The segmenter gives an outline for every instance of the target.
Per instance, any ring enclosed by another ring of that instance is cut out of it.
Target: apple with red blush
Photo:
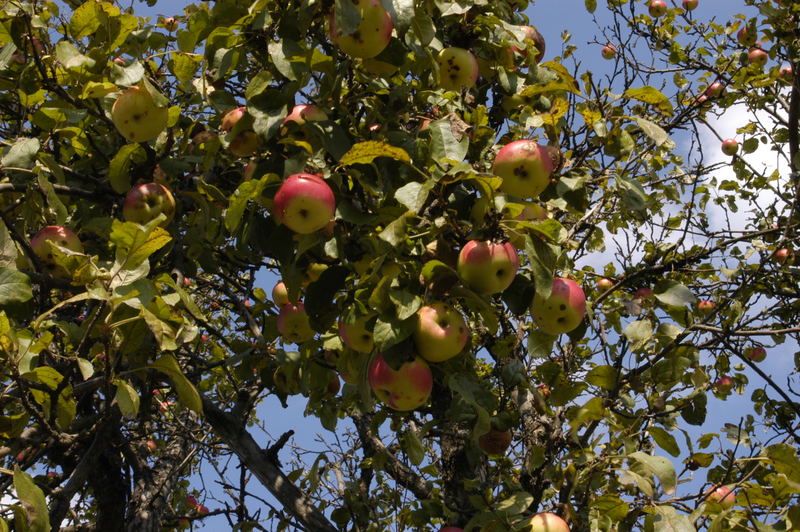
[[[315,335],[315,331],[311,328],[309,317],[305,310],[303,303],[292,304],[291,303],[281,307],[277,320],[277,329],[283,338],[285,342],[297,344],[310,340]]]
[[[174,217],[176,206],[175,200],[171,192],[164,186],[155,182],[137,185],[128,192],[123,203],[123,216],[126,221],[142,224],[146,224],[162,214],[166,217],[159,225],[163,227],[167,226]]]
[[[431,371],[425,360],[418,356],[412,360],[404,362],[399,368],[395,369],[388,364],[379,352],[371,362],[368,369],[368,381],[373,392],[379,400],[390,408],[397,411],[408,411],[413,410],[423,405],[427,402],[432,390],[433,380]]]
[[[458,355],[465,348],[468,338],[468,329],[463,317],[453,306],[442,302],[435,302],[420,308],[417,313],[417,321],[413,336],[418,353],[429,362],[442,362]]]
[[[550,178],[553,171],[553,160],[545,147],[532,140],[525,139],[512,142],[502,147],[497,154],[493,166],[493,173],[502,179],[500,190],[512,196],[532,199],[537,198],[550,182]]]
[[[586,299],[583,290],[575,281],[565,278],[557,278],[553,280],[551,294],[546,298],[541,296],[539,291],[535,294],[531,307],[531,314],[541,330],[546,333],[555,335],[569,332],[577,328],[583,320],[586,312]]]
[[[274,212],[279,221],[295,232],[301,234],[309,234],[325,228],[334,217],[335,209],[335,198],[332,190],[325,180],[316,175],[301,173],[290,175],[282,184],[274,197]]]
[[[480,294],[487,295],[503,292],[511,285],[519,268],[519,259],[516,250],[510,242],[499,243],[487,241],[472,240],[463,246],[458,256],[457,269],[459,276],[471,289]]]

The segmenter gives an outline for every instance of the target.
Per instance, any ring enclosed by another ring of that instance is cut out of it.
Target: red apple
[[[754,362],[762,362],[766,357],[766,350],[761,346],[748,346],[744,351],[744,356],[750,360]]]
[[[130,142],[145,142],[156,138],[166,128],[168,116],[167,108],[157,107],[150,94],[146,88],[137,86],[129,88],[122,93],[113,104],[111,113],[112,121],[119,132]]]
[[[429,362],[442,362],[458,355],[466,345],[468,338],[467,326],[461,314],[455,308],[445,303],[437,302],[420,308],[417,314],[417,323],[414,333],[414,340],[419,354]]]
[[[756,35],[750,35],[746,25],[737,32],[736,38],[740,45],[745,46],[753,46],[756,41]]]
[[[162,213],[167,218],[161,222],[160,226],[166,227],[174,216],[176,204],[175,200],[169,189],[158,183],[146,183],[133,187],[125,197],[123,204],[123,216],[126,221],[145,224],[156,218]]]
[[[584,292],[576,282],[570,279],[562,278],[556,278],[553,282],[551,294],[546,300],[537,293],[534,297],[531,307],[531,314],[543,332],[550,334],[559,334],[571,331],[578,327],[583,320],[586,310],[586,300]]]
[[[339,30],[335,15],[335,11],[331,13],[329,22],[331,41],[344,52],[349,55],[366,59],[375,57],[383,51],[390,42],[393,29],[393,24],[391,16],[383,7],[380,0],[354,0],[354,4],[360,13],[361,19],[359,25],[353,33],[345,35]]]
[[[748,54],[748,63],[756,66],[760,68],[764,67],[769,57],[767,52],[760,48],[752,48]]]
[[[536,198],[548,186],[553,169],[553,161],[546,148],[531,140],[517,140],[506,145],[500,149],[494,161],[493,172],[503,179],[500,190],[510,195],[525,198]]]
[[[774,260],[780,264],[792,265],[795,259],[794,254],[792,250],[788,248],[780,248],[775,252],[774,256]]]
[[[713,99],[717,98],[723,94],[725,89],[725,85],[719,81],[715,81],[709,85],[706,89],[704,94],[709,98]]]
[[[538,64],[543,58],[546,48],[545,40],[539,31],[534,27],[527,25],[521,26],[525,33],[525,40],[530,39],[536,48],[537,52],[536,56],[534,58],[534,62]],[[523,56],[527,56],[527,49],[521,49],[515,46],[511,47],[512,52],[517,53]]]
[[[738,151],[738,142],[734,139],[725,139],[721,145],[721,149],[724,154],[731,156],[735,155]]]
[[[603,46],[601,50],[601,55],[604,59],[609,60],[614,59],[615,55],[616,57],[617,50],[615,46],[611,44],[606,44],[608,45]]]
[[[598,289],[605,290],[607,290],[611,288],[615,283],[610,279],[603,277],[597,281],[597,285]]]
[[[779,79],[787,83],[792,83],[794,78],[793,73],[793,68],[790,64],[781,68],[779,72]]]
[[[643,287],[636,290],[633,295],[634,299],[639,299],[641,300],[646,299],[652,296],[654,292],[653,288],[647,287]]]
[[[500,243],[472,240],[463,247],[458,258],[457,270],[462,280],[477,293],[487,295],[502,292],[510,286],[519,268],[519,260],[516,250],[510,242]]]
[[[657,18],[662,16],[666,14],[667,10],[667,3],[663,0],[650,0],[648,7],[649,14],[653,17]]]
[[[209,513],[209,509],[205,506],[201,504],[196,507],[196,510],[199,515],[205,515]]]
[[[292,303],[282,306],[277,319],[277,327],[278,331],[287,343],[301,343],[310,340],[316,332],[311,328],[309,318],[305,310],[303,303],[291,304]]]
[[[374,315],[364,315],[350,322],[344,321],[339,321],[339,334],[343,342],[348,348],[361,353],[371,353],[374,346],[373,334],[367,327],[367,323]]]
[[[163,23],[164,27],[167,31],[171,32],[175,31],[178,27],[178,21],[173,17],[169,17],[164,19]]]
[[[256,152],[260,144],[260,139],[254,131],[250,130],[244,130],[239,132],[228,144],[228,150],[235,155],[242,157],[249,156]],[[226,133],[230,133],[234,127],[246,114],[246,107],[238,107],[227,112],[223,117],[220,124],[220,129]]]
[[[427,363],[422,358],[417,357],[412,361],[403,363],[396,371],[384,360],[381,354],[377,354],[370,364],[368,370],[368,381],[373,391],[379,400],[391,408],[398,411],[409,411],[419,407],[426,403],[432,390],[433,382],[431,371]]]
[[[569,532],[570,529],[567,523],[560,517],[555,514],[545,512],[547,513],[539,513],[533,516],[529,521],[527,530],[530,532]]]
[[[707,492],[707,501],[713,504],[718,505],[723,509],[728,509],[734,506],[736,496],[732,487],[728,486],[720,486],[713,488]]]
[[[290,114],[286,116],[282,122],[280,131],[281,135],[285,135],[289,132],[288,124],[293,123],[298,127],[302,126],[308,122],[323,121],[328,120],[327,114],[321,109],[315,105],[309,104],[302,104],[298,105],[295,105]]]
[[[707,315],[711,314],[714,310],[716,306],[715,302],[707,299],[705,300],[701,300],[697,305],[697,310],[700,314]]]
[[[729,393],[733,388],[735,384],[734,380],[728,376],[723,376],[718,379],[714,384],[715,389],[720,393],[725,394]]]
[[[513,433],[509,430],[502,431],[492,427],[489,431],[478,437],[478,446],[486,453],[490,455],[500,455],[504,454],[510,445],[513,438]]]
[[[682,0],[682,7],[687,11],[691,11],[697,8],[699,3],[699,0]]]
[[[158,446],[156,442],[152,440],[147,440],[146,443],[147,448],[152,452],[156,451],[158,448]]]
[[[31,249],[36,256],[41,260],[45,268],[51,275],[59,277],[64,277],[68,276],[66,271],[56,264],[50,245],[55,245],[76,252],[83,253],[83,246],[80,240],[74,232],[65,226],[46,226],[38,231],[32,238],[30,242]]]
[[[274,211],[277,218],[292,231],[302,234],[309,234],[326,227],[333,218],[335,211],[335,198],[332,190],[322,178],[311,174],[293,174],[284,181],[274,198]]]
[[[479,74],[479,70],[476,57],[469,51],[465,49],[456,47],[451,47],[441,50],[437,56],[437,60],[439,67],[439,84],[443,89],[456,91],[465,88],[470,88],[476,84]]]
[[[448,526],[440,529],[439,532],[464,532],[464,529],[458,527],[454,527]]]

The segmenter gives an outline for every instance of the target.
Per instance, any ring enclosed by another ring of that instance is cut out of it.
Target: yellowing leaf
[[[88,82],[85,86],[81,96],[82,99],[101,98],[108,94],[115,92],[119,90],[116,84],[109,82]]]
[[[624,94],[625,98],[633,99],[656,106],[659,109],[666,114],[671,115],[673,111],[672,105],[668,98],[658,90],[650,86],[647,86],[639,88],[626,90]]]
[[[368,164],[378,157],[386,157],[403,162],[410,162],[410,157],[406,151],[401,148],[395,147],[383,142],[375,141],[365,141],[354,145],[348,152],[344,154],[340,160],[340,165],[345,166],[356,164]]]

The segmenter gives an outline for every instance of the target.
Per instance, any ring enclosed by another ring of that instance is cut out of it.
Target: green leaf
[[[72,35],[74,39],[78,40],[91,35],[100,28],[101,22],[105,17],[103,12],[96,2],[84,2],[75,10],[69,24],[69,31]]]
[[[657,426],[650,426],[648,431],[659,446],[673,456],[677,458],[680,454],[680,450],[674,437],[668,432],[662,428]]]
[[[76,412],[76,404],[73,398],[73,389],[70,384],[62,385],[64,378],[59,372],[50,367],[41,366],[22,374],[21,377],[31,382],[42,386],[36,387],[31,387],[30,391],[37,403],[43,406],[46,416],[50,416],[54,407],[52,403],[53,393],[60,388],[60,392],[56,397],[56,425],[63,430],[67,430],[75,418]],[[48,391],[40,390],[44,386]]]
[[[653,514],[653,518],[648,520],[647,524],[651,525],[647,530],[662,532],[697,532],[689,516],[678,513],[672,506],[654,506],[643,510],[648,513]]]
[[[24,431],[31,416],[26,412],[8,416],[0,416],[0,436],[7,439],[16,438]]]
[[[112,225],[112,230],[109,238],[116,248],[115,262],[112,268],[112,277],[126,270],[130,271],[139,269],[153,253],[157,251],[170,242],[172,238],[169,232],[158,226],[159,220],[152,220],[148,225],[144,226],[131,222],[123,222],[114,218]],[[113,282],[113,286],[120,286],[120,282]]]
[[[407,217],[405,215],[399,217],[386,226],[386,228],[378,234],[378,237],[394,247],[399,246],[405,239],[407,235]]]
[[[35,483],[32,477],[15,465],[13,475],[14,487],[18,498],[24,508],[25,514],[27,518],[27,523],[31,532],[50,532],[50,527],[49,516],[45,497],[43,492]]]
[[[555,335],[548,334],[538,330],[529,332],[528,339],[528,354],[533,358],[548,358],[551,354],[553,350],[553,346],[558,337]]]
[[[174,385],[181,403],[186,407],[195,412],[199,415],[203,414],[201,397],[198,391],[186,377],[181,370],[175,357],[170,354],[165,354],[147,367],[156,369],[168,375],[172,381]]]
[[[53,215],[55,223],[59,225],[64,224],[67,219],[67,209],[57,195],[52,184],[47,179],[44,174],[40,173],[37,177],[37,181],[40,189],[44,192],[47,200],[47,205],[48,209]]]
[[[602,495],[594,499],[590,502],[590,507],[594,510],[598,511],[599,514],[606,516],[613,522],[618,522],[625,518],[630,511],[630,507],[628,503],[624,501],[616,495],[606,494],[608,495]]]
[[[109,180],[114,191],[120,194],[124,194],[128,192],[131,187],[130,168],[133,163],[141,163],[147,158],[144,150],[140,144],[135,143],[123,146],[112,159],[109,165],[108,176]]]
[[[416,326],[417,320],[413,317],[403,320],[392,318],[379,317],[373,330],[373,334],[376,347],[379,351],[383,351],[401,342],[411,336]]]
[[[0,219],[0,267],[16,269],[16,260],[18,256],[18,251],[5,223]]]
[[[239,226],[243,219],[243,215],[249,200],[253,200],[259,197],[268,181],[266,176],[261,179],[245,181],[240,184],[229,199],[228,207],[225,212],[225,225],[229,232],[234,233]]]
[[[673,107],[668,97],[655,88],[650,86],[645,86],[645,87],[633,89],[627,89],[622,96],[656,106],[660,110],[666,114],[671,115],[673,111]]]
[[[618,190],[626,207],[636,211],[645,211],[649,197],[642,186],[639,182],[628,178],[622,175],[618,175],[616,181]]]
[[[590,384],[609,390],[613,390],[616,386],[618,375],[618,370],[617,370],[611,366],[605,365],[594,367],[587,375],[585,380]]]
[[[677,481],[676,473],[672,462],[665,457],[649,455],[643,452],[638,451],[628,455],[628,458],[634,460],[643,466],[650,473],[654,475],[658,478],[665,493],[669,495],[675,492]]]
[[[336,25],[338,32],[342,35],[349,35],[356,31],[361,21],[361,14],[351,0],[335,0],[334,14],[336,21]]]
[[[30,278],[25,274],[16,270],[0,267],[0,306],[7,305],[13,303],[21,303],[30,300],[33,296],[31,287]]]
[[[353,145],[348,152],[344,154],[340,160],[340,165],[345,166],[356,164],[368,164],[378,157],[386,157],[403,162],[410,162],[410,157],[404,149],[382,142],[376,141],[365,141]]]
[[[628,324],[623,331],[624,336],[630,341],[634,350],[642,349],[652,337],[653,333],[653,324],[648,320],[637,320]]]
[[[83,358],[78,357],[76,360],[83,379],[84,381],[89,379],[94,373],[94,366],[90,361]]]
[[[184,83],[187,83],[193,79],[197,70],[199,64],[203,59],[201,55],[177,52],[172,54],[169,65],[170,69],[178,80]]]
[[[464,132],[460,132],[460,138],[457,138],[453,130],[455,126],[453,122],[448,118],[442,119],[430,122],[431,145],[430,143],[432,157],[436,160],[449,159],[455,161],[462,161],[466,155],[469,147],[469,138]]]
[[[400,320],[404,320],[415,315],[423,303],[423,299],[418,295],[402,289],[397,289],[391,288],[389,291],[389,297],[391,301],[395,306],[397,315]]]
[[[135,418],[138,413],[140,402],[140,397],[134,388],[124,380],[116,379],[112,382],[116,385],[116,391],[114,400],[118,405],[123,415],[128,418]]]
[[[694,295],[686,286],[674,281],[665,280],[658,283],[654,289],[654,296],[660,301],[668,305],[677,307],[691,305],[697,300]]]
[[[585,6],[586,10],[590,13],[594,13],[596,9],[597,5],[597,4],[596,0],[585,0]]]
[[[54,54],[56,59],[62,66],[68,70],[87,70],[95,66],[96,61],[93,59],[80,53],[78,49],[67,40],[61,40],[56,45]]]
[[[400,434],[400,440],[402,448],[408,456],[409,460],[413,465],[417,466],[421,464],[425,457],[425,448],[414,429],[410,429]]]
[[[655,123],[640,117],[634,117],[634,119],[645,134],[654,141],[657,146],[661,146],[663,145],[668,149],[674,148],[675,144],[669,137],[667,133],[660,126]]]
[[[429,193],[432,187],[430,182],[422,183],[412,181],[401,187],[395,193],[395,199],[413,213],[419,213],[426,201]]]
[[[40,143],[38,139],[34,138],[19,138],[14,143],[9,150],[0,161],[0,165],[7,167],[12,167],[30,169],[33,165],[40,147]]]
[[[529,506],[533,503],[534,499],[533,495],[525,491],[520,491],[501,501],[495,508],[497,512],[501,512],[509,516],[512,516],[520,514],[526,511]]]

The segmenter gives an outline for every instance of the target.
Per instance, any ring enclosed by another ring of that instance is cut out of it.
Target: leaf
[[[7,268],[15,268],[18,251],[5,223],[0,219],[0,267]]]
[[[405,239],[407,235],[407,219],[405,214],[393,221],[382,231],[378,235],[378,237],[391,245],[395,247],[399,246]]]
[[[382,142],[376,141],[365,141],[353,145],[348,152],[343,155],[339,162],[341,166],[347,166],[355,164],[368,164],[378,157],[386,157],[403,162],[410,162],[410,157],[404,149]]]
[[[258,180],[249,180],[241,183],[230,197],[228,207],[225,212],[225,225],[229,232],[234,233],[242,221],[244,212],[247,206],[248,201],[259,198],[269,178],[265,177]]]
[[[140,402],[140,397],[134,388],[124,380],[116,379],[112,382],[116,385],[116,391],[114,400],[118,405],[123,415],[128,418],[135,418],[138,413]]]
[[[425,457],[425,448],[414,429],[413,428],[403,432],[400,436],[401,446],[408,456],[409,460],[413,465],[417,466],[421,464]]]
[[[517,515],[526,511],[528,507],[534,502],[534,496],[525,491],[520,491],[501,501],[496,507],[496,511],[504,513],[510,516]]]
[[[373,335],[376,347],[380,351],[384,351],[410,337],[416,327],[417,321],[414,316],[404,320],[392,318],[387,319],[383,317],[378,318],[373,330]]]
[[[27,412],[9,416],[0,416],[0,437],[9,439],[18,437],[24,430],[29,420],[30,416]]]
[[[80,371],[84,381],[89,379],[94,373],[94,366],[90,361],[83,358],[78,357],[76,360]]]
[[[16,270],[0,267],[0,306],[7,305],[11,303],[20,303],[31,300],[33,296],[31,287],[30,278],[25,274]]]
[[[673,456],[677,458],[680,454],[680,450],[674,437],[668,432],[662,428],[657,426],[650,426],[648,431],[659,446]]]
[[[15,465],[13,475],[14,487],[18,498],[24,508],[27,519],[27,523],[31,532],[50,532],[50,527],[49,516],[44,494],[40,488],[36,485],[32,477]]]
[[[162,228],[157,226],[159,220],[153,220],[146,227],[132,222],[123,222],[114,218],[109,239],[116,247],[115,263],[112,269],[112,277],[125,270],[137,270],[154,253],[170,242],[172,238],[169,232]],[[114,282],[114,286],[120,286],[121,282]]]
[[[675,492],[677,481],[676,473],[673,464],[665,457],[649,455],[643,452],[638,451],[628,455],[628,458],[634,460],[644,466],[646,470],[658,478],[665,493],[669,495]]]
[[[462,161],[466,155],[469,147],[469,136],[463,135],[457,139],[454,134],[453,129],[453,124],[449,118],[445,118],[439,120],[433,121],[429,124],[431,139],[431,154],[435,160],[449,159],[455,161]]]
[[[694,304],[696,299],[693,293],[685,286],[675,281],[664,280],[658,283],[654,289],[654,294],[657,299],[663,303],[671,306],[680,307]]]
[[[650,340],[653,334],[653,328],[652,323],[648,320],[637,320],[628,324],[623,331],[624,336],[630,341],[634,350],[642,349],[646,343]]]
[[[145,151],[139,143],[124,145],[112,159],[109,165],[108,176],[109,180],[114,191],[120,194],[124,194],[128,192],[131,187],[131,181],[129,173],[131,166],[134,162],[139,163],[143,162],[146,157]]]
[[[618,375],[618,371],[611,366],[605,365],[598,366],[589,371],[586,377],[586,381],[590,384],[609,390],[613,390],[616,386]]]
[[[594,13],[596,9],[597,5],[597,4],[596,0],[585,0],[585,6],[586,10],[590,13]]]
[[[55,222],[59,225],[64,224],[67,219],[67,209],[57,195],[51,182],[49,182],[44,173],[40,173],[37,176],[37,182],[40,188],[44,193],[46,197],[48,210],[53,214]]]
[[[548,358],[551,354],[553,350],[553,346],[558,337],[555,335],[548,334],[538,330],[529,332],[528,339],[528,354],[533,358]]]
[[[623,96],[632,99],[656,106],[660,110],[666,114],[671,115],[673,111],[673,107],[668,97],[655,88],[650,86],[646,86],[641,88],[629,89],[624,92]]]
[[[168,375],[172,381],[174,385],[181,403],[186,407],[195,412],[199,415],[203,414],[201,397],[198,391],[186,377],[181,370],[175,357],[170,354],[165,354],[148,366],[149,368],[156,369]]]
[[[40,143],[38,139],[34,138],[19,138],[14,143],[6,154],[1,158],[0,165],[7,167],[12,167],[30,169],[33,165],[40,147]]]
[[[67,40],[61,40],[56,45],[54,53],[56,59],[62,66],[68,70],[80,70],[89,69],[95,66],[96,61],[93,59],[80,53],[78,49]]]
[[[672,506],[656,506],[649,508],[645,508],[645,512],[655,515],[652,521],[652,530],[660,532],[697,532],[688,515],[679,514]]]
[[[94,2],[83,2],[74,12],[69,24],[69,31],[72,35],[74,39],[78,40],[91,35],[97,31],[101,24],[101,17],[105,18],[101,8]]]
[[[56,425],[64,431],[69,428],[76,416],[76,405],[73,395],[73,389],[70,384],[62,385],[64,378],[56,369],[45,366],[41,366],[22,374],[21,377],[31,382],[42,386],[37,388],[31,387],[30,391],[37,403],[43,406],[46,416],[50,416],[54,407],[56,412]],[[55,390],[60,390],[59,394],[55,397],[56,401],[55,408],[52,401]],[[49,391],[38,389],[45,386]]]
[[[336,23],[337,33],[343,36],[350,35],[356,31],[361,21],[361,14],[351,0],[335,0],[334,15]]]
[[[634,119],[645,134],[654,141],[657,146],[661,146],[663,145],[668,149],[672,149],[675,145],[666,132],[660,126],[655,123],[640,117],[634,117]]]
[[[401,187],[395,193],[395,199],[413,213],[419,213],[426,201],[429,193],[432,188],[430,182],[422,183],[412,181]]]
[[[178,80],[184,83],[187,83],[193,79],[198,67],[198,65],[202,60],[202,56],[195,54],[190,54],[177,52],[172,54],[169,65],[170,69]]]

